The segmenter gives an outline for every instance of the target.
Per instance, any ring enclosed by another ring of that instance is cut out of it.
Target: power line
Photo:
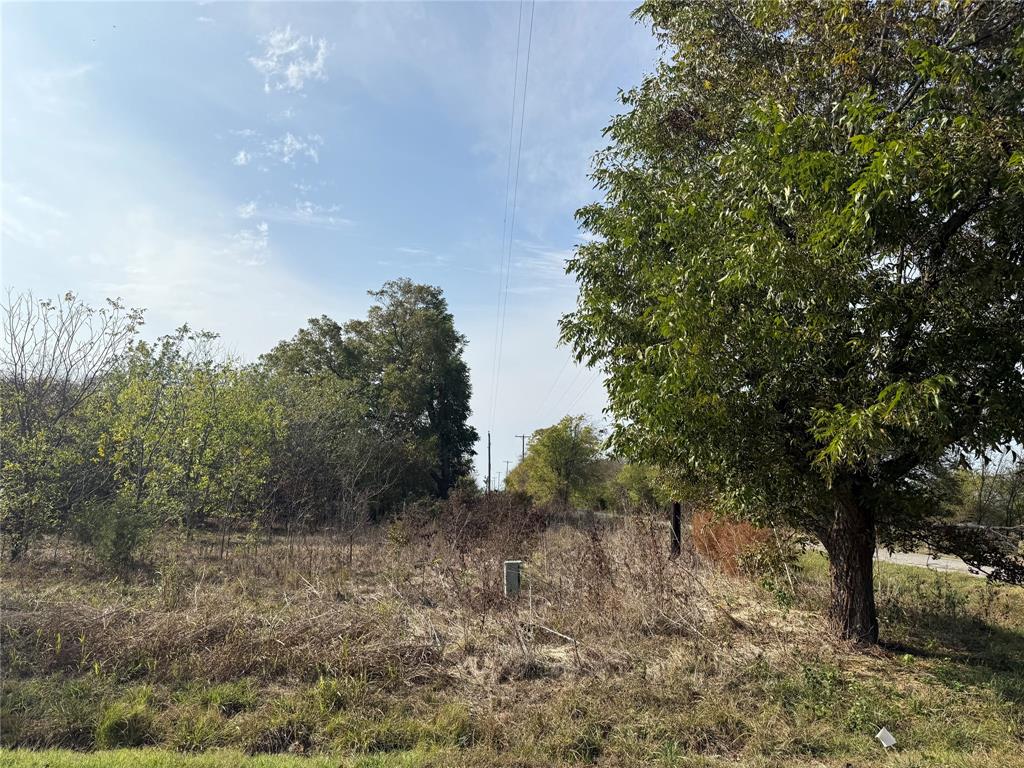
[[[599,368],[588,381],[583,388],[565,410],[571,414],[572,410],[582,397],[582,396],[588,392],[601,373]]]
[[[536,414],[541,415],[545,412],[544,409],[549,399],[562,375],[568,367],[573,358],[571,352],[563,364],[561,368],[542,399],[538,401],[539,403],[536,409]]]
[[[507,157],[506,180],[501,240],[499,244],[499,276],[496,303],[495,338],[492,353],[492,369],[490,407],[488,426],[493,428],[493,420],[497,390],[498,360],[499,355],[497,342],[500,328],[505,265],[505,247],[512,175],[512,155],[513,151],[519,64],[521,45],[522,17],[524,1],[520,0],[517,24],[511,108]]]
[[[541,414],[543,416],[548,414],[552,411],[556,409],[568,393],[574,386],[580,375],[587,369],[584,367],[579,367],[573,377],[565,388],[552,404],[549,409]]]
[[[508,293],[511,277],[511,253],[514,234],[518,196],[518,189],[525,122],[525,109],[528,90],[529,68],[532,50],[532,39],[536,2],[532,0],[524,72],[523,93],[520,108],[520,118],[518,146],[516,153],[516,166],[512,189],[510,224],[508,228],[508,237],[507,256],[504,260],[505,274],[503,298],[499,298],[500,318],[497,342],[497,352],[496,371],[494,376],[490,420],[492,426],[495,413],[499,388],[503,346],[503,340],[508,301]]]

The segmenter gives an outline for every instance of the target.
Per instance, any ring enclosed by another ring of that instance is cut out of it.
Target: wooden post
[[[671,557],[678,557],[681,553],[681,503],[678,501],[673,501],[672,506],[671,531]]]

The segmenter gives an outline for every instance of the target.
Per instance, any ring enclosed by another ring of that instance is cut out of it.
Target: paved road
[[[876,562],[886,562],[923,568],[936,571],[955,572],[980,578],[985,578],[984,574],[972,572],[969,566],[957,557],[948,555],[933,556],[926,553],[912,552],[901,552],[889,553],[886,549],[876,549],[875,558]],[[812,544],[810,548],[825,554],[824,547]]]
[[[984,574],[972,573],[968,565],[955,556],[941,555],[934,557],[925,553],[909,552],[911,553],[901,552],[890,553],[879,548],[876,552],[876,560],[882,562],[889,562],[941,571],[949,571],[962,573],[984,579]]]

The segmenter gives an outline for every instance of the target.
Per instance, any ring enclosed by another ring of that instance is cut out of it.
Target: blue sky
[[[574,304],[575,286],[563,273],[563,261],[580,238],[572,212],[596,197],[586,173],[609,117],[620,108],[615,95],[652,69],[657,53],[649,31],[631,20],[631,5],[614,3],[461,3],[202,3],[2,4],[2,277],[4,285],[46,296],[71,289],[95,303],[110,295],[147,309],[146,336],[156,336],[183,323],[219,332],[227,349],[250,360],[320,313],[344,320],[365,313],[368,291],[400,275],[443,286],[460,330],[468,335],[475,426],[493,431],[495,476],[519,453],[517,434],[549,424],[569,410],[599,416],[604,403],[600,377],[568,362],[568,350],[557,347],[557,318]],[[495,399],[493,372],[517,27],[523,11],[517,97],[522,98],[529,16],[534,16],[502,360]]]

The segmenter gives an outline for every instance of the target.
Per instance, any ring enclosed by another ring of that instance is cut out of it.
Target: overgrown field
[[[219,540],[165,538],[148,568],[114,578],[76,551],[53,551],[4,569],[2,742],[4,763],[19,766],[449,765],[876,766],[1024,766],[1024,598],[1021,591],[959,576],[891,566],[879,568],[878,587],[884,646],[868,652],[828,641],[820,614],[827,596],[821,556],[805,554],[798,569],[762,584],[721,574],[695,557],[666,558],[663,527],[639,518],[605,526],[509,524],[507,520],[400,523],[368,531],[354,541],[327,535],[232,540],[221,558]],[[511,603],[501,593],[501,560],[525,558],[529,577],[521,598]],[[886,754],[872,736],[883,725],[896,734],[897,750]],[[91,752],[145,746],[143,752]]]

